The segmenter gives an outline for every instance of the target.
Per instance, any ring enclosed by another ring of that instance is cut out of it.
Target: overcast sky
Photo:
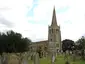
[[[83,35],[85,35],[85,0],[0,0],[0,31],[3,32],[7,31],[8,30],[15,30],[13,31],[21,33],[24,37],[28,37],[29,38],[33,41],[37,41],[46,40],[48,39],[48,25],[52,24],[51,23],[52,18],[53,8],[55,5],[56,12],[57,22],[59,26],[60,24],[61,30],[61,34],[62,40],[65,39],[71,39],[75,41]]]

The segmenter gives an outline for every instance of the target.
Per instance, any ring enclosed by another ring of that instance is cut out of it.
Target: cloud
[[[13,27],[13,23],[9,21],[4,18],[0,18],[0,24],[1,24],[5,26],[10,28]]]
[[[0,11],[4,11],[12,9],[7,7],[2,7],[1,9],[0,7]]]

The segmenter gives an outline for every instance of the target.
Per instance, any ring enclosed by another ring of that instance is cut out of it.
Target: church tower
[[[58,50],[61,50],[61,35],[60,26],[57,25],[56,13],[55,8],[55,6],[53,10],[52,22],[50,26],[48,26],[48,39],[49,47],[53,49],[54,48]]]

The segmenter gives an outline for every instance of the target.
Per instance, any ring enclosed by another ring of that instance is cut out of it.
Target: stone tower
[[[54,49],[53,48],[57,50],[57,51],[60,50],[61,50],[61,35],[60,26],[57,25],[56,13],[55,8],[55,6],[53,10],[52,22],[50,26],[48,26],[48,41],[50,49]]]

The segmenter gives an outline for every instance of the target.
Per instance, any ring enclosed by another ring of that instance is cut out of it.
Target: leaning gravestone
[[[35,53],[34,56],[33,60],[34,58],[34,64],[40,64],[39,58],[39,54],[37,53]]]
[[[10,54],[8,60],[8,64],[20,64],[19,61],[19,57],[15,54]]]

